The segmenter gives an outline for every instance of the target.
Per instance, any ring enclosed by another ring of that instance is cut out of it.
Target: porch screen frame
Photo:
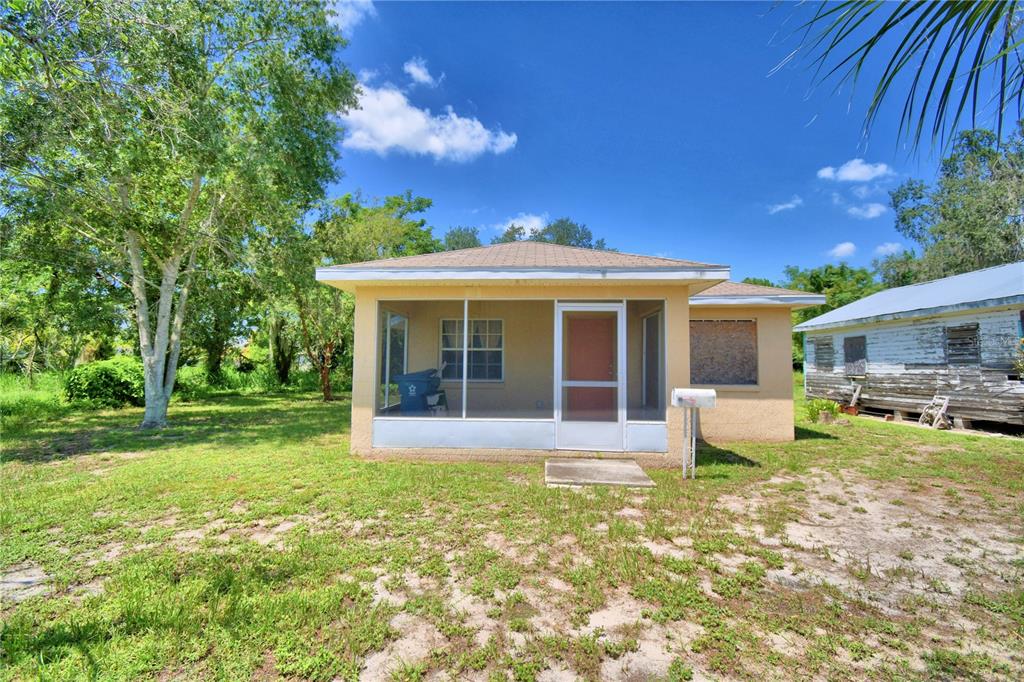
[[[404,322],[402,326],[403,336],[403,373],[408,371],[409,331],[409,319],[407,315],[383,309],[384,315],[384,370],[385,388],[383,405],[376,408],[386,414],[387,410],[393,406],[390,402],[391,368],[391,360],[392,332],[391,324],[393,316],[402,318]]]

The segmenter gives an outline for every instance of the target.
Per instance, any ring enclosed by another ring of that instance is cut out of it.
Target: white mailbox
[[[672,390],[671,399],[671,404],[675,407],[702,408],[712,408],[716,406],[716,391],[712,389],[676,388]]]
[[[712,389],[674,388],[671,393],[671,406],[683,409],[683,417],[682,421],[684,450],[682,466],[683,478],[691,477],[695,479],[697,418],[698,408],[714,408],[716,404],[716,391]]]

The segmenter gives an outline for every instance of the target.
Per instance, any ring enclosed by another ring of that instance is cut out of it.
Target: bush
[[[126,404],[140,406],[144,404],[144,383],[142,363],[139,359],[127,356],[117,356],[110,359],[90,363],[77,367],[65,376],[64,391],[67,399],[72,402],[87,401],[99,406],[110,407],[120,407]]]
[[[830,414],[834,417],[838,416],[840,409],[839,404],[831,400],[816,398],[807,402],[805,407],[807,419],[812,422],[817,422],[821,413],[826,412]]]
[[[172,395],[182,401],[189,402],[207,396],[213,383],[208,376],[205,368],[198,366],[185,366],[178,369],[176,375],[174,389]]]

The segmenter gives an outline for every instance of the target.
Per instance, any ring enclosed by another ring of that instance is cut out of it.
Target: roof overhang
[[[844,328],[889,321],[931,317],[970,311],[1024,305],[1024,295],[1013,296],[941,306],[890,313],[864,317],[847,319],[815,324],[815,320],[821,318],[814,318],[794,327],[794,331],[803,332]]]
[[[693,296],[690,301],[690,306],[731,306],[784,307],[799,309],[825,304],[827,298],[823,295],[811,294],[804,295],[753,295],[731,296]]]
[[[358,285],[373,285],[418,284],[462,282],[495,285],[511,282],[528,282],[535,283],[576,281],[590,283],[613,282],[618,284],[631,283],[652,283],[675,284],[706,283],[707,287],[729,278],[729,267],[696,268],[507,268],[373,268],[368,263],[368,267],[316,268],[316,280],[346,290],[352,290]]]

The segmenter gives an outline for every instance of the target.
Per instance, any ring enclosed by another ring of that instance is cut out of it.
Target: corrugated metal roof
[[[1024,261],[922,283],[889,289],[876,293],[807,321],[794,328],[797,332],[850,326],[878,321],[928,316],[952,311],[1024,303]]]
[[[338,271],[400,269],[548,269],[555,268],[578,269],[660,269],[721,268],[725,266],[669,258],[574,247],[531,241],[515,242],[450,251],[385,259],[321,268],[322,272]]]

